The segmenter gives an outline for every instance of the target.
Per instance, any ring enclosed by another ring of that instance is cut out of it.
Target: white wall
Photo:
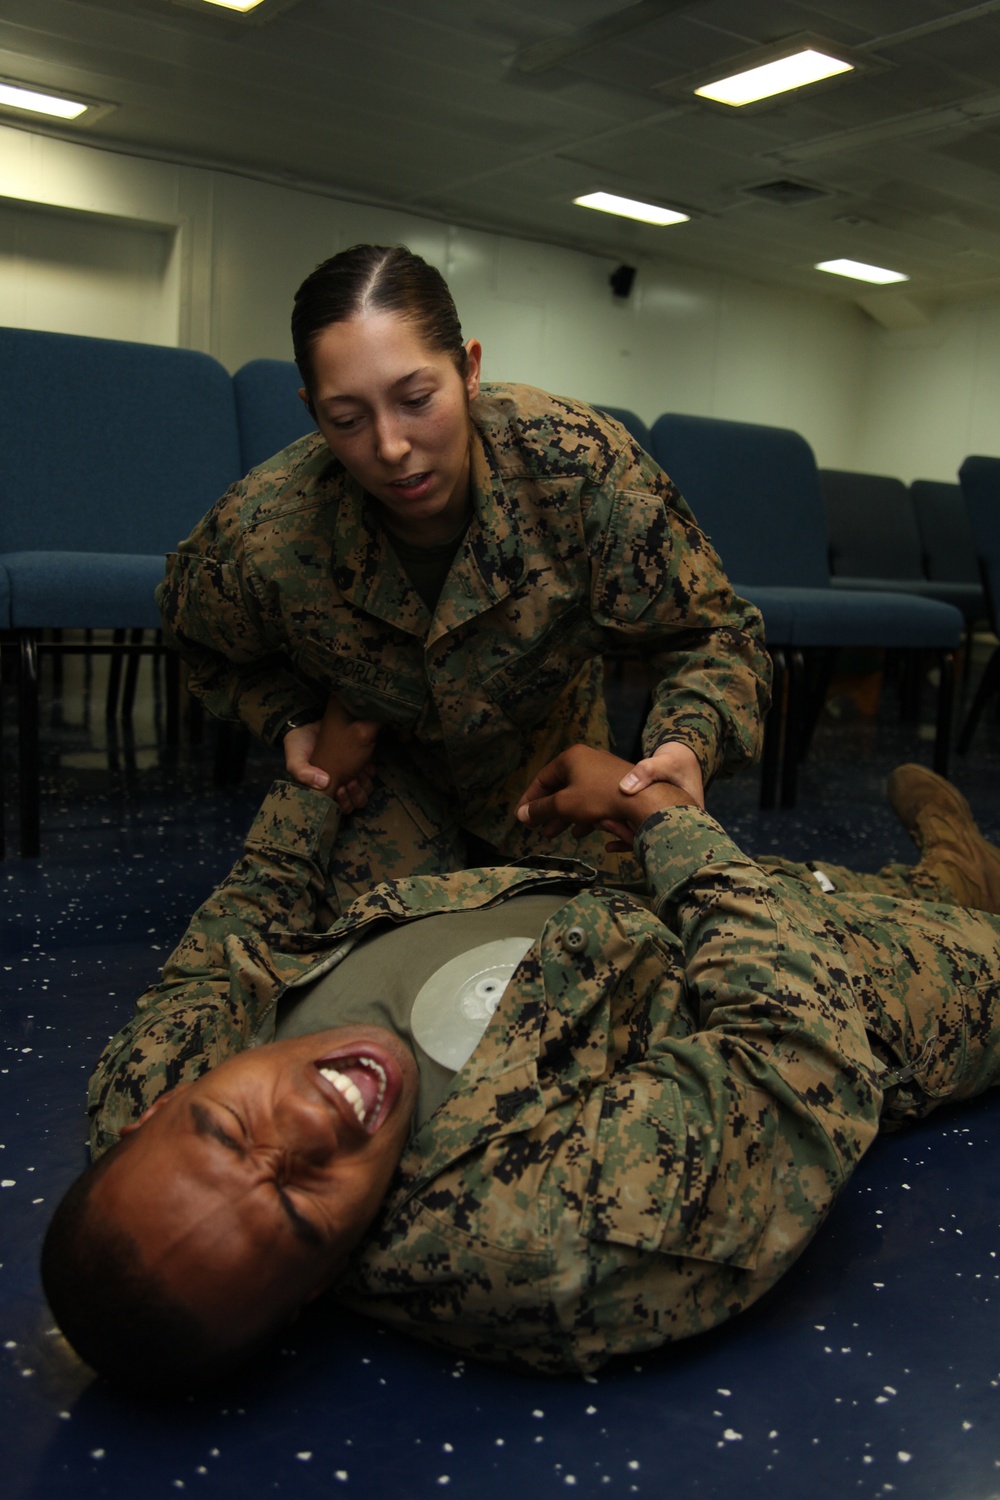
[[[1000,300],[943,307],[927,328],[895,332],[875,331],[870,354],[870,390],[873,395],[862,421],[855,469],[895,475],[904,479],[924,478],[954,481],[963,458],[972,453],[1000,455]]]
[[[556,392],[634,410],[648,422],[667,409],[794,426],[811,440],[821,463],[848,465],[857,443],[863,407],[862,387],[870,325],[861,312],[828,299],[793,296],[660,262],[642,263],[630,299],[615,299],[607,282],[614,262],[572,251],[427,221],[410,215],[328,200],[219,174],[215,180],[216,315],[211,351],[232,369],[258,354],[289,358],[288,318],[295,286],[317,261],[359,240],[406,244],[442,269],[453,291],[465,334],[482,340],[486,379],[526,381]]]
[[[0,200],[0,323],[11,326],[177,345],[179,297],[175,230],[106,219],[101,216]]]
[[[441,268],[453,289],[466,334],[483,340],[487,378],[520,380],[606,404],[632,408],[649,422],[662,411],[675,410],[790,426],[809,438],[821,465],[950,479],[966,451],[1000,451],[997,412],[1000,304],[949,310],[919,334],[887,334],[853,306],[828,297],[788,294],[660,261],[640,262],[631,298],[615,299],[607,285],[613,261],[336,200],[230,174],[141,159],[0,126],[0,318],[17,324],[183,345],[211,352],[232,370],[253,356],[291,357],[288,321],[294,288],[317,261],[358,240],[405,242]],[[47,220],[48,257],[36,232],[33,250],[25,226],[41,207],[59,214]]]

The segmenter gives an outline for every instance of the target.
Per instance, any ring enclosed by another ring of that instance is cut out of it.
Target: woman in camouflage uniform
[[[234,485],[171,557],[158,596],[167,634],[189,664],[191,688],[213,712],[284,748],[288,772],[303,784],[324,788],[329,777],[313,760],[323,707],[332,694],[348,716],[370,726],[376,773],[331,790],[350,817],[343,826],[335,880],[345,896],[395,875],[441,872],[467,863],[469,834],[507,859],[532,851],[538,840],[513,814],[519,796],[539,767],[571,744],[609,745],[601,658],[615,647],[641,653],[655,685],[640,761],[625,790],[671,780],[701,803],[706,782],[752,761],[759,748],[770,673],[758,611],[734,595],[717,556],[669,479],[619,424],[588,406],[523,386],[480,385],[481,345],[463,338],[454,304],[440,273],[405,249],[358,245],[316,268],[297,293],[291,329],[306,402],[319,427]],[[613,873],[599,837],[584,855]]]

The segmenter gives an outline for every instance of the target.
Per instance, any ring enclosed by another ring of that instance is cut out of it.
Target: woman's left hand
[[[700,764],[690,747],[679,742],[665,742],[652,755],[640,761],[621,779],[619,790],[630,796],[657,782],[671,782],[685,792],[691,801],[701,808],[705,805],[703,780]]]

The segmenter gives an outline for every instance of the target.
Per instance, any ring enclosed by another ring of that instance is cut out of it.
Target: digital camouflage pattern
[[[771,675],[758,610],[733,594],[719,559],[670,480],[620,425],[589,407],[523,386],[487,386],[471,406],[474,515],[432,617],[406,576],[377,520],[376,508],[316,434],[301,439],[232,487],[169,560],[158,594],[166,635],[189,663],[191,688],[220,718],[240,720],[265,741],[275,742],[290,715],[318,712],[332,690],[352,714],[382,721],[377,760],[388,801],[358,815],[342,832],[343,887],[360,893],[367,881],[435,867],[422,862],[466,828],[513,859],[537,844],[537,836],[514,820],[513,808],[533,772],[573,742],[609,747],[601,657],[618,648],[644,656],[656,691],[643,737],[646,754],[666,740],[680,740],[697,754],[705,782],[749,763],[758,752]],[[603,862],[603,839],[588,845],[588,857]]]
[[[361,934],[426,913],[503,901],[519,890],[560,881],[568,898],[522,961],[482,1039],[446,1100],[409,1143],[383,1208],[336,1291],[344,1302],[450,1349],[541,1371],[592,1370],[614,1353],[637,1351],[710,1328],[734,1315],[771,1287],[807,1244],[878,1129],[993,1085],[1000,1069],[1000,919],[946,905],[948,893],[919,868],[861,877],[823,865],[839,890],[823,895],[807,866],[752,863],[707,814],[689,806],[659,812],[641,828],[636,848],[649,885],[647,903],[596,883],[593,872],[563,861],[386,883],[345,911],[334,911],[327,874],[340,815],[322,795],[279,782],[266,801],[232,874],[202,908],[128,1026],[109,1043],[91,1083],[92,1141],[96,1156],[162,1091],[273,1033],[274,1008],[286,985],[334,964]]]

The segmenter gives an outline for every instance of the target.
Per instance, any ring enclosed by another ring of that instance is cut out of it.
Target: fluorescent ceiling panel
[[[211,4],[243,13],[246,13],[256,8],[264,0],[204,0],[205,3]]]
[[[875,284],[885,284],[908,281],[910,277],[906,274],[844,258],[816,263],[815,269]]]
[[[69,120],[77,118],[88,109],[88,104],[77,101],[50,95],[10,84],[0,83],[0,106]]]
[[[575,198],[573,202],[577,205],[659,226],[665,226],[689,221],[690,216],[680,212],[605,192],[598,191]]]
[[[807,48],[790,56],[777,59],[696,89],[696,95],[736,107],[741,106],[816,82],[822,79],[853,70],[853,65],[811,48]]]

